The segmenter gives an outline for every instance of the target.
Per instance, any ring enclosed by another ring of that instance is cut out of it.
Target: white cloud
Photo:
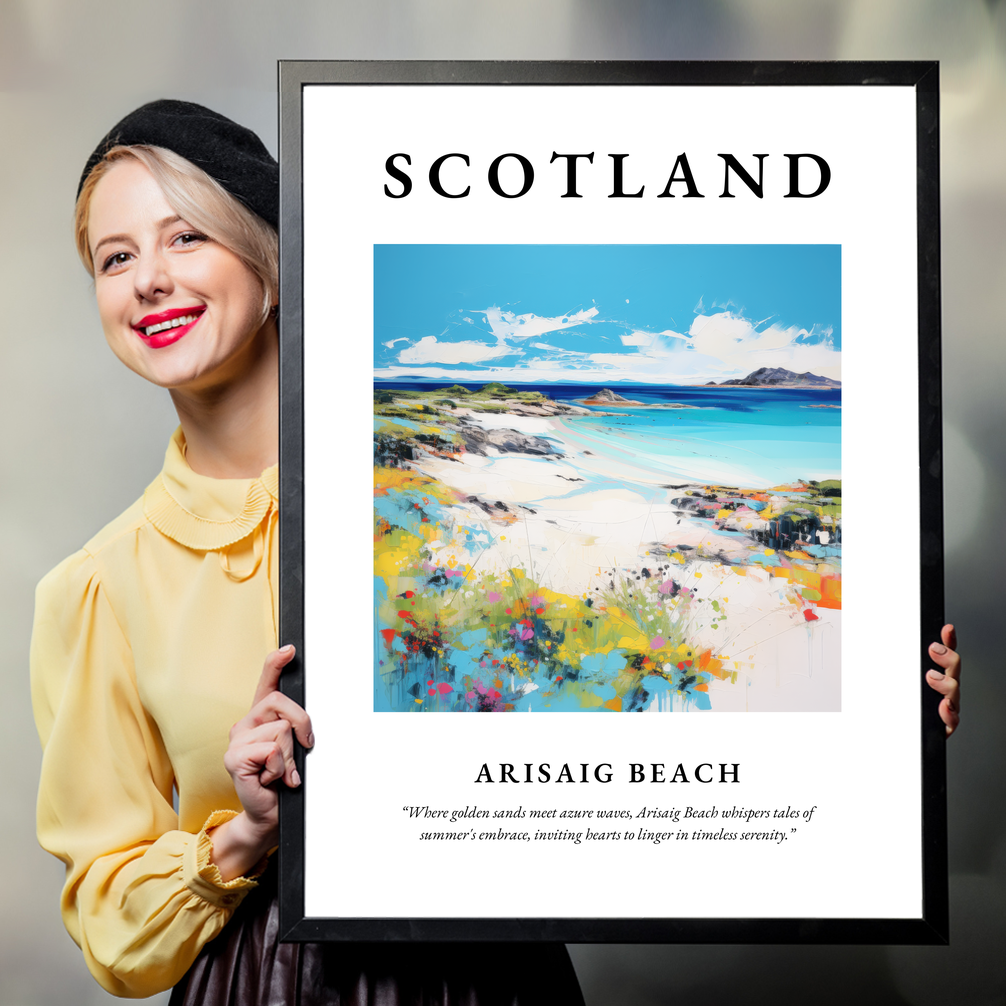
[[[521,356],[524,352],[516,345],[526,339],[588,323],[599,312],[596,307],[550,318],[538,316],[532,313],[517,315],[494,306],[483,311],[472,312],[484,315],[492,334],[496,339],[496,346],[474,341],[440,342],[436,336],[427,336],[400,352],[396,361],[400,364],[419,364],[438,363],[451,364],[476,363],[511,355]],[[537,344],[539,348],[555,353],[563,352],[546,344]],[[383,343],[391,349],[400,339]],[[390,374],[397,371],[393,367],[383,371]],[[473,324],[471,317],[465,317],[464,321]]]
[[[840,380],[841,368],[841,352],[834,347],[831,329],[812,330],[774,325],[760,330],[749,320],[729,312],[723,312],[715,315],[695,317],[689,332],[691,350],[718,362],[720,372],[729,376],[743,376],[761,367],[780,367],[799,373],[810,371],[818,375]],[[813,337],[818,341],[808,341]]]
[[[712,315],[701,315],[695,318],[687,335],[669,330],[655,333],[636,331],[620,336],[622,345],[639,349],[638,353],[595,353],[590,356],[591,364],[613,376],[646,382],[704,382],[745,376],[761,367],[779,367],[798,373],[809,372],[841,380],[841,352],[834,348],[830,329],[812,330],[774,325],[763,329],[742,316],[726,311]]]
[[[531,343],[532,348],[540,349],[549,353],[553,359],[560,357],[572,359],[588,360],[591,358],[591,354],[585,352],[566,349],[542,342]]]
[[[494,307],[484,312],[497,342],[495,346],[474,342],[442,343],[430,336],[399,354],[398,365],[378,371],[381,376],[391,378],[422,375],[432,379],[481,381],[506,380],[533,382],[566,378],[584,383],[607,382],[698,384],[745,376],[761,367],[780,367],[799,373],[808,372],[841,380],[841,352],[834,347],[831,329],[766,326],[729,311],[695,317],[687,333],[635,331],[619,335],[625,352],[576,352],[538,340],[527,346],[544,354],[529,356],[511,342],[588,322],[598,314],[597,308],[549,319],[530,314],[518,316]],[[437,364],[477,364],[513,355],[524,357],[513,365],[477,371],[457,371],[440,368],[409,369],[408,365]]]
[[[418,364],[439,363],[450,364],[477,363],[509,355],[519,354],[520,350],[501,344],[494,346],[478,342],[465,341],[457,342],[439,342],[435,336],[426,336],[413,345],[399,353],[398,362],[402,364]],[[388,368],[389,371],[397,368]]]
[[[634,332],[629,334],[624,334],[619,337],[623,345],[630,346],[648,346],[651,338],[650,333],[638,332]]]
[[[589,322],[599,313],[596,307],[554,317],[542,317],[531,313],[519,315],[493,307],[473,313],[484,314],[494,336],[501,342],[511,339],[522,340],[532,337],[539,337],[550,332],[559,331]]]
[[[393,348],[397,343],[402,342],[409,342],[408,338],[402,337],[397,339],[393,339],[382,343],[386,348]]]
[[[689,337],[669,330],[657,333],[635,331],[629,334],[620,336],[621,342],[627,346],[635,346],[649,351],[647,355],[656,356],[661,356],[680,351],[681,346],[674,344],[671,340],[689,341]]]

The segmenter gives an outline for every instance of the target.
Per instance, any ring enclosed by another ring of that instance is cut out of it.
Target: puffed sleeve
[[[100,584],[92,556],[80,551],[51,572],[38,586],[31,652],[32,697],[36,722],[44,750],[37,813],[40,845],[65,863],[67,873],[60,904],[66,928],[83,951],[88,968],[103,987],[117,996],[146,997],[171,987],[183,976],[204,944],[217,935],[255,881],[243,877],[225,883],[210,860],[211,842],[205,831],[233,817],[233,810],[213,814],[199,834],[180,832],[172,801],[173,772],[156,725],[140,703],[130,647]]]

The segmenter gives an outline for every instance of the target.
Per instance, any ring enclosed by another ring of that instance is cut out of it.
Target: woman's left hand
[[[949,624],[944,626],[941,632],[941,642],[930,644],[929,655],[943,670],[930,669],[926,676],[929,686],[944,696],[939,705],[939,714],[945,725],[948,738],[953,733],[959,724],[960,714],[960,685],[961,659],[957,651],[957,640],[954,626]]]
[[[243,810],[239,814],[208,832],[212,844],[211,859],[225,881],[244,874],[277,844],[279,824],[277,783],[281,782],[294,789],[302,784],[294,759],[294,735],[308,749],[314,742],[311,721],[305,710],[279,690],[279,680],[284,668],[296,654],[293,646],[286,646],[267,655],[250,712],[232,727],[224,762]]]

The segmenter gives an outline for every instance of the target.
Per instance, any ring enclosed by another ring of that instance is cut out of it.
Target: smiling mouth
[[[205,309],[198,309],[180,313],[148,325],[134,325],[134,330],[143,337],[148,339],[157,334],[192,324],[199,318]]]
[[[132,326],[134,331],[143,341],[145,346],[152,350],[158,350],[174,344],[184,337],[200,319],[206,310],[206,306],[193,306],[195,307],[170,309],[159,313],[145,316]]]
[[[141,331],[145,337],[149,337],[157,333],[189,324],[197,319],[198,315],[194,313],[186,315],[141,329]]]

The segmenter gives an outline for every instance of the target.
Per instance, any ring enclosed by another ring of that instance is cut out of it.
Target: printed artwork
[[[841,248],[833,245],[379,245],[374,247],[374,709],[382,711],[577,712],[819,710],[840,708],[841,551]]]

